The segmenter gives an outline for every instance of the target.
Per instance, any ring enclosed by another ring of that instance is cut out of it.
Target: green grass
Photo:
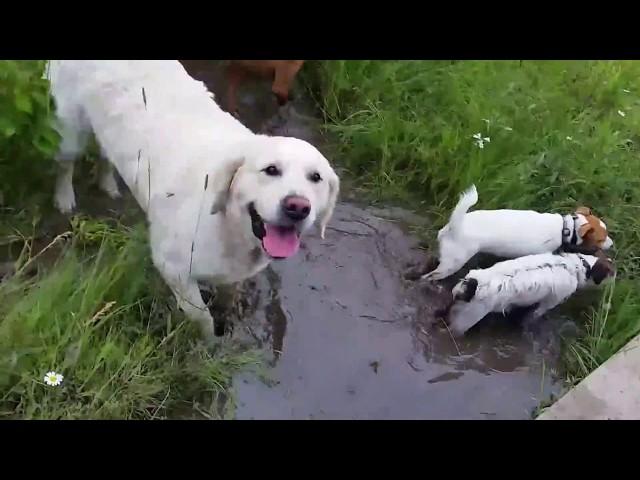
[[[177,313],[170,294],[157,275],[149,259],[143,227],[125,231],[100,227],[101,234],[86,236],[87,223],[77,231],[58,262],[33,280],[18,276],[0,286],[0,417],[53,419],[76,418],[162,418],[196,412],[212,418],[228,415],[231,410],[218,410],[220,399],[225,399],[232,373],[257,362],[255,356],[228,345],[211,354],[197,340],[198,336],[193,324]],[[42,377],[50,370],[62,373],[65,378],[60,387],[46,386]],[[101,246],[91,254],[86,250],[98,239]]]
[[[42,79],[44,61],[0,61],[0,265],[10,259],[19,273],[0,284],[0,418],[73,419],[226,418],[232,417],[234,402],[229,388],[233,374],[240,369],[258,366],[259,354],[239,345],[223,343],[210,351],[200,343],[197,328],[180,313],[170,292],[152,266],[144,227],[128,228],[117,219],[76,216],[67,225],[69,232],[47,246],[47,239],[66,225],[60,215],[51,210],[52,189],[55,181],[53,156],[59,139],[54,129],[47,81]],[[44,375],[52,370],[64,375],[63,383],[56,387],[45,385]]]
[[[596,301],[580,320],[584,327],[580,339],[567,347],[567,375],[573,382],[585,376],[640,331],[640,283],[638,279],[640,234],[640,166],[638,152],[640,145],[640,62],[602,61],[335,61],[311,64],[309,71],[325,116],[327,129],[337,136],[338,161],[379,199],[420,200],[421,212],[432,214],[437,228],[445,222],[461,191],[474,182],[479,189],[479,208],[513,208],[563,212],[580,205],[590,205],[607,223],[616,244],[617,281],[606,293],[610,311]],[[471,137],[478,132],[491,139],[481,150]]]

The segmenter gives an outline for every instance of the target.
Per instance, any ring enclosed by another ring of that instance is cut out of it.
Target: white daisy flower
[[[63,375],[60,374],[53,371],[49,371],[44,377],[44,381],[47,385],[52,386],[57,386],[61,384],[64,378]]]
[[[474,141],[479,148],[482,149],[484,148],[484,143],[490,143],[490,137],[483,137],[481,133],[477,133],[472,136],[475,140]]]
[[[626,115],[626,113],[624,111],[620,110],[619,109],[617,113],[622,117],[625,117]]]

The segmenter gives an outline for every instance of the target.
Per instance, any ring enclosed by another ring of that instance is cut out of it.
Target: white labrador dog
[[[263,269],[275,258],[288,258],[298,251],[301,234],[318,220],[322,237],[335,205],[339,189],[339,179],[327,160],[316,148],[299,139],[256,135],[219,107],[203,83],[192,79],[178,61],[50,61],[49,74],[62,140],[58,157],[60,168],[55,195],[55,205],[64,213],[76,207],[72,181],[74,160],[82,153],[92,132],[100,146],[104,159],[100,187],[112,197],[120,195],[113,171],[114,166],[148,217],[153,262],[175,295],[179,306],[188,316],[199,323],[207,340],[213,337],[213,320],[201,296],[199,283],[228,284],[242,281]]]
[[[491,312],[509,312],[514,306],[526,307],[538,304],[529,315],[533,320],[563,302],[579,289],[592,284],[598,285],[615,273],[611,261],[602,255],[596,256],[567,253],[556,255],[547,253],[531,255],[511,260],[500,262],[489,268],[472,270],[456,284],[452,291],[454,302],[449,313],[449,324],[454,334],[461,335]]]

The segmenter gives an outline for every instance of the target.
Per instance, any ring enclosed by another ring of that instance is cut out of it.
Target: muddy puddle
[[[553,373],[558,363],[560,330],[572,325],[568,317],[558,314],[532,327],[520,325],[517,316],[488,318],[465,337],[454,341],[442,324],[435,320],[434,312],[446,302],[445,292],[403,279],[407,265],[425,262],[427,255],[410,234],[407,223],[425,222],[418,215],[397,208],[382,210],[343,201],[338,207],[324,241],[314,232],[307,236],[297,257],[277,263],[244,284],[244,317],[234,325],[233,337],[249,340],[269,357],[268,381],[244,373],[234,379],[237,419],[529,419],[536,406],[561,388]],[[295,113],[285,122],[271,122],[277,110],[267,80],[243,87],[239,97],[240,118],[251,130],[305,138],[324,151],[313,106],[298,90],[294,104]],[[182,61],[190,74],[206,83],[220,101],[225,102],[221,67],[214,61]]]
[[[252,419],[345,419],[530,418],[532,410],[556,388],[549,372],[555,364],[556,349],[553,332],[559,322],[551,320],[538,332],[527,331],[514,319],[495,317],[487,320],[465,338],[454,341],[444,327],[435,321],[434,311],[446,301],[446,295],[403,280],[406,263],[424,260],[424,254],[394,221],[376,217],[368,210],[341,203],[325,241],[315,236],[306,238],[303,251],[294,259],[276,263],[247,284],[252,310],[236,327],[234,335],[250,334],[258,344],[269,351],[272,365],[269,384],[248,376],[236,378],[237,418]]]

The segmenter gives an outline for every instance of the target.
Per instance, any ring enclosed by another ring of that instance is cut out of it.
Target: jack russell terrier
[[[422,279],[441,280],[450,276],[458,271],[477,253],[486,253],[505,258],[516,258],[522,256],[553,252],[561,248],[566,252],[592,254],[600,249],[607,250],[613,246],[613,242],[608,235],[606,225],[586,207],[580,207],[572,214],[566,215],[520,210],[479,210],[467,213],[469,208],[477,203],[478,195],[475,186],[471,187],[463,193],[452,213],[448,224],[438,232],[439,254],[439,263],[436,269],[422,276]]]
[[[538,304],[528,316],[532,319],[539,318],[546,312],[563,302],[578,290],[592,284],[598,285],[615,272],[610,260],[601,254],[597,256],[569,253],[553,254],[546,254],[531,255],[498,263],[487,269],[472,270],[461,280],[457,283],[452,292],[454,302],[450,309],[448,321],[451,331],[456,335],[462,335],[491,312],[507,312],[514,307],[527,307]]]

